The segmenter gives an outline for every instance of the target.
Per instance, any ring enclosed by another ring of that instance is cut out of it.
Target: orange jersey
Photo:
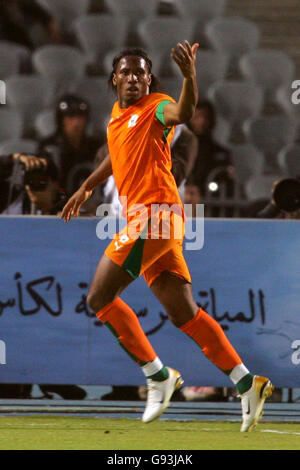
[[[170,146],[174,133],[174,128],[167,128],[156,118],[157,105],[167,100],[173,102],[175,101],[167,95],[159,93],[146,95],[133,105],[127,108],[120,108],[119,103],[115,103],[112,110],[111,119],[108,126],[107,138],[113,173],[119,195],[127,197],[127,212],[133,204],[148,206],[153,203],[164,204],[177,204],[182,205],[174,177],[171,172],[172,167]]]

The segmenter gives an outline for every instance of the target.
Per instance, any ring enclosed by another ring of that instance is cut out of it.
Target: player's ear
[[[148,77],[148,83],[147,84],[149,88],[152,82],[152,74],[149,74]]]
[[[112,75],[112,82],[115,87],[117,86],[117,80],[116,75],[114,72]]]

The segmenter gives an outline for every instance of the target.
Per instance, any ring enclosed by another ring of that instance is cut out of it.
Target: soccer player
[[[74,216],[78,216],[81,205],[90,197],[95,187],[113,173],[121,199],[126,197],[127,226],[117,234],[108,246],[98,265],[88,296],[87,301],[100,320],[107,325],[122,346],[141,368],[147,379],[148,391],[146,407],[142,418],[143,422],[153,421],[167,408],[172,395],[183,383],[180,373],[164,365],[154,350],[140,325],[136,314],[120,297],[121,292],[135,279],[142,274],[153,293],[164,307],[174,325],[194,340],[213,363],[232,379],[242,399],[243,420],[241,431],[248,431],[255,427],[260,417],[265,399],[272,394],[273,387],[268,378],[255,376],[250,373],[216,321],[196,304],[192,294],[191,277],[183,255],[183,230],[179,233],[184,224],[181,202],[175,181],[171,171],[170,143],[175,125],[189,121],[193,115],[197,101],[197,91],[195,65],[198,44],[191,45],[186,41],[172,50],[171,56],[178,66],[183,76],[182,90],[178,103],[168,95],[154,92],[158,80],[152,73],[152,62],[146,53],[139,49],[127,49],[114,58],[110,81],[117,94],[117,101],[113,107],[107,135],[109,154],[65,205],[61,217],[67,222]],[[156,206],[165,203],[168,207],[157,212]],[[165,236],[165,220],[168,220],[169,236]]]

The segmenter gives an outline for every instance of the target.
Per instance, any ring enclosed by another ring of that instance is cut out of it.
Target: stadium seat
[[[236,131],[241,131],[244,122],[247,118],[258,116],[263,107],[263,93],[261,89],[253,84],[243,81],[226,80],[215,83],[208,91],[208,96],[213,102],[217,111],[224,119],[229,121],[232,127]]]
[[[252,145],[248,143],[242,144],[235,144],[230,147],[232,155],[233,161],[233,166],[235,167],[237,175],[239,182],[243,184],[251,177],[255,175],[261,175],[264,169],[265,161],[264,156],[257,148]]]
[[[32,130],[35,118],[38,113],[47,107],[52,97],[51,90],[50,90],[46,79],[39,75],[16,75],[7,79],[6,83],[7,91],[7,100],[9,105],[21,112],[24,120],[24,131],[26,132]]]
[[[23,153],[34,154],[36,153],[38,148],[38,142],[30,139],[11,139],[1,142],[0,147],[0,154]]]
[[[182,86],[182,80],[176,77],[171,78],[163,77],[160,81],[164,92],[169,95],[177,101],[179,98]]]
[[[221,117],[221,116],[217,115],[216,120],[216,125],[213,131],[213,136],[216,141],[221,144],[227,144],[230,138],[231,134],[231,126],[229,122]]]
[[[252,81],[258,85],[260,85],[264,91],[265,101],[271,103],[275,103],[276,99],[276,93],[279,87],[290,85],[293,79],[294,71],[295,69],[293,61],[284,53],[280,51],[269,49],[261,49],[250,52],[240,59],[239,66],[242,73],[246,80]]]
[[[122,49],[125,41],[126,29],[126,24],[122,18],[118,16],[95,14],[91,14],[80,17],[76,20],[73,25],[78,42],[88,58],[89,63],[95,63],[101,61],[109,49]]]
[[[110,0],[106,3],[110,9],[114,14],[123,18],[123,21],[126,20],[132,25],[136,24],[144,18],[153,16],[157,13],[158,1],[156,0],[148,0],[144,1],[138,0],[132,0],[128,1],[120,0]]]
[[[296,177],[300,177],[300,144],[291,144],[286,147],[282,148],[278,155],[278,160],[279,166],[283,172],[287,173],[287,175],[294,178]]]
[[[75,81],[80,79],[84,75],[86,66],[86,60],[83,54],[76,48],[69,46],[43,46],[37,49],[33,54],[32,59],[34,68],[36,72],[46,77],[49,82],[49,87],[52,87],[54,96],[65,93]]]
[[[277,166],[277,156],[281,149],[294,141],[296,133],[296,124],[291,119],[284,115],[272,115],[268,116],[262,116],[252,119],[247,120],[244,124],[244,131],[248,141],[257,147],[264,155],[266,160],[266,164],[270,167]]]
[[[145,44],[150,57],[155,56],[158,63],[157,70],[159,75],[166,75],[170,74],[171,63],[170,54],[172,48],[176,47],[178,42],[182,42],[186,39],[191,42],[192,32],[188,21],[172,16],[159,16],[157,17],[149,18],[140,22],[137,27],[138,28],[138,32]]]
[[[68,31],[71,29],[72,22],[78,17],[83,15],[87,13],[90,5],[90,0],[38,0],[39,4],[50,12],[59,24],[63,30]]]
[[[224,12],[225,8],[226,0],[173,0],[179,11],[182,16],[186,16],[191,20],[195,19],[202,23],[206,23],[214,18],[222,16]]]
[[[91,110],[91,122],[92,132],[96,132],[104,129],[103,117],[111,113],[112,107],[117,98],[110,89],[106,77],[87,77],[82,79],[72,89],[73,92],[84,99],[89,103]]]
[[[23,120],[22,115],[18,111],[13,109],[9,109],[6,107],[0,107],[0,142],[6,140],[13,139],[17,139],[22,137],[23,129]]]
[[[245,54],[255,50],[258,44],[260,36],[259,30],[255,23],[249,20],[237,17],[225,17],[223,18],[216,18],[206,24],[205,29],[205,35],[210,45],[216,50],[229,56],[230,60],[230,71],[234,73],[238,71],[238,60]]]
[[[271,200],[272,189],[276,181],[279,181],[285,177],[285,175],[280,173],[264,175],[255,175],[249,178],[249,179],[245,184],[245,194],[248,200],[251,201],[262,199]]]
[[[206,98],[209,87],[213,85],[216,82],[224,79],[226,75],[228,67],[228,58],[225,54],[210,50],[199,49],[197,53],[196,69],[197,75],[197,82],[199,94],[199,98],[202,99]],[[175,75],[181,76],[180,71],[176,63],[172,62],[172,66],[174,70]]]
[[[0,78],[1,80],[5,79],[10,76],[16,74],[20,72],[23,64],[30,61],[30,51],[24,46],[8,41],[0,40],[0,62],[1,66],[0,73]]]
[[[55,111],[52,109],[47,109],[38,114],[35,119],[34,126],[37,136],[42,139],[50,136],[55,133],[56,128],[55,119]]]

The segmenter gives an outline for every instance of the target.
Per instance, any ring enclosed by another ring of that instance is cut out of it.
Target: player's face
[[[125,108],[130,106],[140,100],[144,95],[149,94],[149,89],[151,82],[151,78],[146,61],[142,58],[137,56],[124,56],[119,62],[115,74],[113,74],[113,84],[117,87],[118,100],[121,108]]]

